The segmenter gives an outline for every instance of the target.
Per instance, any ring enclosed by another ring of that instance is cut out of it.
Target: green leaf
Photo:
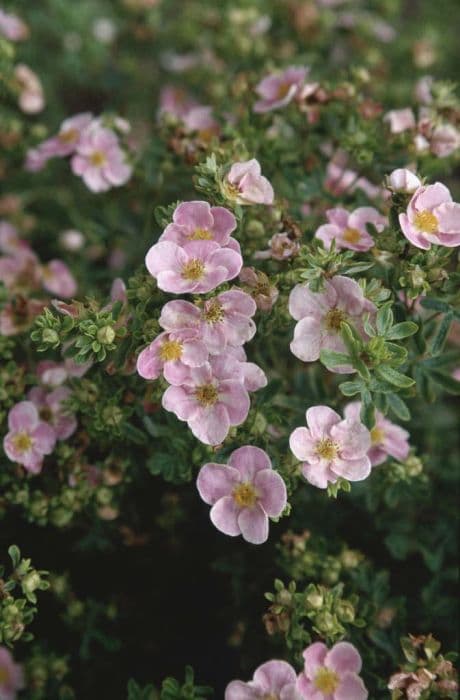
[[[449,311],[443,318],[441,322],[438,327],[437,332],[435,336],[432,341],[431,348],[431,354],[434,356],[440,354],[445,344],[450,328],[451,324],[453,320],[453,313]]]
[[[390,408],[397,417],[401,420],[406,421],[410,420],[411,415],[409,410],[406,404],[397,394],[392,393],[387,395],[388,402]]]
[[[362,403],[360,415],[361,420],[368,429],[370,430],[374,427],[375,423],[375,409],[370,392],[366,389],[361,392],[361,397]]]
[[[362,382],[358,380],[359,381],[350,381],[344,382],[339,385],[339,388],[344,396],[353,396],[361,392],[363,386]]]
[[[19,548],[15,545],[11,545],[8,549],[8,553],[12,561],[13,568],[17,568],[20,562],[21,558],[21,556]]]
[[[421,305],[425,308],[446,313],[450,311],[450,306],[446,303],[440,300],[428,297],[426,297],[421,300]]]
[[[430,372],[429,376],[432,381],[449,393],[460,395],[460,382],[450,375],[440,371],[432,369]]]
[[[342,365],[351,365],[351,359],[349,355],[342,353],[330,350],[325,349],[320,352],[320,361],[327,367],[334,367]]]
[[[390,328],[385,337],[389,340],[399,340],[410,336],[415,334],[418,330],[418,325],[413,322],[407,321],[396,324],[391,328]]]
[[[376,317],[376,327],[379,334],[380,335],[385,337],[388,332],[392,326],[394,318],[392,308],[392,302],[386,302],[378,311]]]
[[[400,388],[408,388],[414,385],[415,381],[411,378],[399,372],[393,368],[386,365],[378,366],[375,371],[378,377]]]

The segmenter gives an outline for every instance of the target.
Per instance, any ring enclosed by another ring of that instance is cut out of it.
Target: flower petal
[[[280,475],[272,469],[265,469],[258,472],[255,476],[254,483],[259,495],[259,502],[262,506],[266,514],[270,517],[276,517],[280,516],[286,505],[287,501],[287,495],[285,483]]]
[[[252,508],[245,508],[241,510],[238,519],[238,525],[241,530],[241,534],[246,541],[253,544],[261,544],[268,539],[268,535],[269,525],[267,516],[259,505],[257,505]]]

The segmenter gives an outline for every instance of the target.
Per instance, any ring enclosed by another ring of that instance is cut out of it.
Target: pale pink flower
[[[297,687],[304,700],[367,700],[368,692],[359,674],[362,667],[362,661],[359,653],[353,645],[347,642],[340,642],[334,645],[330,650],[321,642],[315,642],[305,649],[303,655],[305,664],[303,673],[298,677]]]
[[[40,286],[41,274],[40,267],[38,259],[32,251],[28,248],[24,248],[15,251],[13,255],[0,257],[0,280],[8,289],[17,291],[35,289]]]
[[[391,133],[396,134],[402,133],[407,130],[414,129],[416,126],[415,116],[411,108],[402,108],[404,109],[392,110],[384,114],[383,120],[389,124]]]
[[[351,213],[342,207],[326,210],[326,215],[329,223],[321,226],[317,229],[315,236],[322,241],[327,249],[331,248],[332,241],[334,241],[338,250],[345,248],[361,252],[369,251],[375,244],[373,239],[367,229],[367,224],[373,224],[379,233],[381,232],[387,224],[387,218],[382,215],[373,207],[359,207]]]
[[[190,302],[182,300],[176,300],[169,302],[163,307],[159,320],[160,325],[167,331],[180,331],[187,328],[194,329],[206,345],[210,353],[214,355],[223,352],[228,345],[239,346],[251,340],[257,330],[252,317],[256,311],[256,305],[253,299],[243,291],[237,289],[233,289],[206,300],[202,306],[198,307]]]
[[[369,430],[357,419],[341,418],[337,413],[327,406],[317,406],[307,409],[306,416],[308,428],[304,427],[297,427],[290,436],[290,448],[294,455],[303,462],[302,467],[302,473],[309,482],[319,488],[327,488],[328,483],[334,483],[341,477],[350,481],[360,481],[369,476],[371,469],[371,463],[367,454],[371,446],[371,439]]]
[[[44,95],[42,85],[40,80],[34,71],[24,64],[16,64],[14,71],[14,77],[19,85],[20,92],[18,101],[20,109],[27,114],[35,114],[43,110],[45,103]]]
[[[21,401],[10,410],[8,416],[8,423],[9,431],[3,441],[4,452],[10,460],[23,465],[28,472],[35,473],[40,473],[44,455],[50,454],[54,448],[56,439],[54,430],[45,422],[41,420],[36,406],[31,401]]]
[[[405,460],[408,457],[410,449],[409,442],[409,433],[404,429],[388,420],[381,412],[375,411],[375,425],[370,432],[371,440],[371,445],[368,455],[372,466],[378,465],[386,461],[389,456],[401,461]],[[358,401],[349,403],[344,410],[344,418],[356,421],[360,420],[361,403]]]
[[[366,193],[371,198],[378,198],[382,193],[381,188],[373,184],[366,178],[362,177],[355,171],[346,168],[344,164],[332,161],[327,166],[324,188],[335,196],[339,196],[347,192],[354,193],[356,189],[360,189]]]
[[[45,166],[49,158],[47,154],[39,147],[33,148],[28,150],[26,154],[26,159],[24,165],[25,170],[29,172],[38,172],[42,170]]]
[[[209,138],[218,133],[219,129],[219,125],[213,115],[213,111],[212,107],[199,105],[191,108],[182,118],[182,120],[185,130],[190,133],[196,132],[202,138]]]
[[[32,402],[38,410],[40,419],[44,421],[52,427],[57,440],[65,440],[73,434],[77,427],[77,422],[74,414],[64,407],[64,403],[68,400],[71,395],[71,391],[68,387],[61,386],[48,393],[43,387],[34,387],[29,391],[27,396],[28,400]]]
[[[0,313],[0,335],[9,336],[17,335],[30,328],[36,316],[42,313],[46,303],[42,300],[31,298],[27,299],[21,298],[14,303],[10,302],[5,303]]]
[[[1,220],[0,223],[0,252],[9,255],[17,255],[26,250],[30,252],[30,247],[27,242],[19,238],[16,228],[7,221]]]
[[[247,391],[251,393],[267,386],[268,381],[265,373],[257,364],[247,361],[246,352],[242,346],[227,346],[226,350],[226,354],[237,360],[240,364],[243,374],[243,384]]]
[[[42,158],[46,161],[51,158],[56,157],[64,157],[74,153],[84,130],[90,125],[93,120],[93,115],[88,112],[84,112],[75,115],[64,120],[60,126],[58,134],[46,140],[38,145],[37,149]]]
[[[43,286],[47,291],[60,297],[67,298],[75,296],[77,289],[77,283],[71,272],[66,264],[60,260],[55,259],[49,262],[41,267]]]
[[[270,258],[281,261],[287,260],[297,255],[300,249],[300,242],[289,237],[288,233],[278,233],[273,235],[269,241],[269,250],[259,251],[254,254],[254,259],[268,259]]]
[[[253,268],[249,267],[243,267],[239,276],[240,282],[246,286],[255,302],[258,309],[265,312],[269,312],[276,302],[279,296],[279,290],[270,281],[267,275],[261,271],[257,271]]]
[[[246,682],[238,680],[232,681],[227,687],[225,691],[225,700],[264,700],[268,698],[270,700],[301,700],[301,696],[296,689],[296,675],[295,671],[287,662],[279,660],[271,660],[259,666],[255,672],[252,681]]]
[[[69,230],[62,231],[59,236],[59,241],[62,247],[67,251],[72,252],[76,252],[82,249],[84,245],[85,241],[85,237],[83,233],[77,230],[71,229],[67,229]]]
[[[106,191],[115,186],[121,186],[128,181],[132,173],[132,167],[127,163],[125,153],[120,147],[116,134],[111,130],[101,126],[94,122],[84,130],[77,144],[75,153],[72,158],[71,164],[72,170],[75,174],[81,176],[87,187],[93,192],[101,192]]]
[[[433,76],[429,75],[424,75],[416,82],[414,91],[416,99],[422,104],[425,105],[431,104],[433,100],[432,89],[434,81]]]
[[[163,395],[162,404],[165,409],[174,413],[181,421],[186,421],[193,434],[204,444],[219,445],[226,437],[231,426],[237,426],[244,422],[249,412],[250,404],[248,393],[244,386],[244,374],[242,364],[228,355],[213,356],[201,367],[190,368],[189,375],[181,386],[170,386]]]
[[[261,204],[268,205],[273,204],[274,198],[273,188],[268,179],[262,176],[259,162],[255,158],[248,161],[234,163],[231,167],[223,184],[224,193],[227,198],[243,205]]]
[[[158,114],[161,116],[166,114],[181,120],[191,109],[197,106],[197,102],[186,93],[183,89],[172,86],[166,86],[161,90],[160,97],[160,101]]]
[[[431,131],[429,139],[430,149],[433,154],[440,158],[444,158],[449,156],[460,148],[460,132],[454,125],[446,123],[435,126],[433,130]]]
[[[224,282],[231,280],[239,274],[243,261],[240,253],[229,248],[221,248],[219,244],[210,240],[194,240],[181,246],[169,241],[161,241],[151,247],[146,256],[146,266],[151,275],[156,278],[158,287],[164,291],[172,293],[205,293],[211,291]]]
[[[397,168],[388,177],[387,182],[390,189],[395,192],[399,192],[411,194],[421,186],[421,182],[417,175],[405,168]]]
[[[243,446],[232,452],[228,460],[228,464],[208,463],[201,468],[197,480],[197,487],[202,499],[211,506],[210,517],[215,527],[225,534],[232,536],[242,535],[245,540],[253,544],[260,544],[268,540],[269,517],[275,518],[280,516],[286,506],[287,500],[286,488],[283,480],[279,474],[273,470],[270,458],[264,450],[253,446]],[[227,697],[238,697],[236,694]]]
[[[204,364],[208,359],[208,349],[195,330],[185,330],[178,332],[166,332],[159,334],[151,344],[141,351],[137,359],[137,371],[143,378],[151,380],[159,377],[162,372],[169,384],[180,385],[188,376],[188,367],[198,367]]]
[[[422,186],[416,190],[407,207],[407,212],[399,214],[399,221],[403,234],[414,246],[426,250],[430,249],[432,244],[442,245],[448,247],[455,247],[460,245],[460,204],[453,202],[449,189],[439,182],[432,185]]]
[[[240,253],[239,243],[231,237],[231,233],[236,229],[237,223],[233,213],[223,207],[212,207],[205,201],[182,202],[175,210],[173,214],[173,222],[166,227],[159,241],[171,241],[181,246],[194,240],[211,240],[217,243],[222,247],[229,247]]]
[[[5,647],[1,646],[0,649],[0,696],[1,700],[15,700],[17,691],[24,688],[24,677],[22,667],[14,662],[11,652]]]
[[[343,276],[336,276],[324,282],[324,292],[312,292],[307,285],[296,285],[289,295],[289,311],[292,317],[298,321],[294,331],[294,337],[290,347],[293,354],[300,359],[306,362],[318,361],[322,349],[345,352],[346,348],[341,337],[341,322],[351,322],[365,338],[362,328],[362,317],[365,312],[372,312],[376,309],[373,304],[364,297],[362,290],[358,283],[351,279]],[[334,367],[333,371],[341,373],[349,373],[354,371],[349,365]]]
[[[6,12],[0,8],[0,35],[11,41],[21,41],[25,39],[29,36],[29,30],[25,22],[16,15]]]
[[[308,71],[307,67],[301,67],[291,66],[281,72],[268,75],[256,86],[255,91],[261,99],[256,102],[253,109],[257,113],[264,113],[284,107],[292,101],[298,94],[306,78]]]
[[[122,278],[115,278],[112,283],[110,291],[110,298],[113,303],[119,301],[124,304],[127,303],[127,292],[126,285]]]
[[[68,377],[68,373],[64,364],[48,360],[43,360],[38,363],[36,369],[36,374],[40,382],[44,385],[55,388],[62,385]]]

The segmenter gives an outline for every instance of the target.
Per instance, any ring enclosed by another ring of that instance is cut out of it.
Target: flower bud
[[[387,183],[388,188],[396,192],[411,194],[421,186],[421,181],[414,173],[407,169],[403,168],[400,168],[395,170],[389,175]]]
[[[34,592],[40,586],[41,580],[40,574],[34,570],[27,574],[24,578],[22,582],[22,588],[25,594],[29,593],[29,594]]]
[[[60,341],[58,333],[54,330],[49,328],[47,328],[43,330],[42,336],[43,342],[52,345],[59,344]]]
[[[100,328],[97,332],[97,341],[103,345],[109,345],[113,343],[116,334],[114,329],[109,325],[107,325]]]

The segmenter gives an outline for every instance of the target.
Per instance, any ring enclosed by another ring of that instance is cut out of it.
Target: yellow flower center
[[[43,406],[45,407],[40,408],[39,413],[40,417],[43,421],[48,422],[50,421],[52,417],[52,413],[51,409],[47,406]]]
[[[202,314],[204,319],[208,323],[213,324],[222,321],[224,314],[223,308],[218,299],[211,299],[206,303]]]
[[[105,153],[99,150],[95,150],[91,155],[89,159],[91,164],[96,167],[100,167],[104,165],[106,162],[106,157]]]
[[[176,340],[166,340],[161,346],[159,353],[160,359],[165,362],[166,361],[175,361],[180,359],[182,354],[182,343]]]
[[[334,441],[329,438],[323,438],[316,443],[316,454],[323,459],[330,461],[336,457],[338,453],[338,445]]]
[[[195,396],[198,402],[203,406],[212,406],[217,402],[218,398],[218,391],[216,387],[212,384],[206,384],[200,386],[196,388],[195,392]]]
[[[326,314],[324,323],[326,329],[332,331],[339,332],[341,327],[341,323],[346,320],[347,316],[343,310],[336,308],[332,308]]]
[[[337,689],[339,682],[339,678],[337,674],[333,671],[325,667],[321,667],[318,671],[315,677],[314,682],[315,687],[324,694],[328,695],[332,693]]]
[[[187,237],[191,240],[210,240],[214,239],[212,234],[209,230],[202,228],[197,228]]]
[[[343,233],[343,238],[346,242],[354,244],[359,242],[361,238],[361,233],[358,229],[352,228],[346,228]]]
[[[380,428],[376,426],[370,432],[372,445],[381,444],[384,438],[384,431]]]
[[[196,281],[203,277],[205,266],[201,260],[195,258],[192,259],[183,266],[181,274],[183,278],[187,280]]]
[[[279,700],[279,696],[272,693],[269,693],[262,696],[261,700]]]
[[[287,82],[280,84],[277,91],[277,98],[279,99],[283,99],[287,95],[290,90],[291,86],[291,83]]]
[[[428,210],[424,210],[417,213],[414,218],[414,224],[420,231],[431,234],[435,234],[437,232],[439,224],[437,218],[433,213]]]
[[[32,446],[33,442],[31,437],[24,431],[23,431],[16,434],[12,439],[13,444],[16,450],[20,452],[25,452],[29,450]]]
[[[10,674],[7,668],[3,667],[0,667],[0,686],[5,685],[10,682],[11,678]]]
[[[250,507],[254,506],[257,500],[257,493],[253,486],[249,483],[244,482],[235,487],[232,495],[233,495],[234,500],[239,507]]]
[[[74,128],[71,128],[66,130],[59,133],[58,138],[61,143],[68,144],[73,143],[77,138],[79,134],[78,130]]]

